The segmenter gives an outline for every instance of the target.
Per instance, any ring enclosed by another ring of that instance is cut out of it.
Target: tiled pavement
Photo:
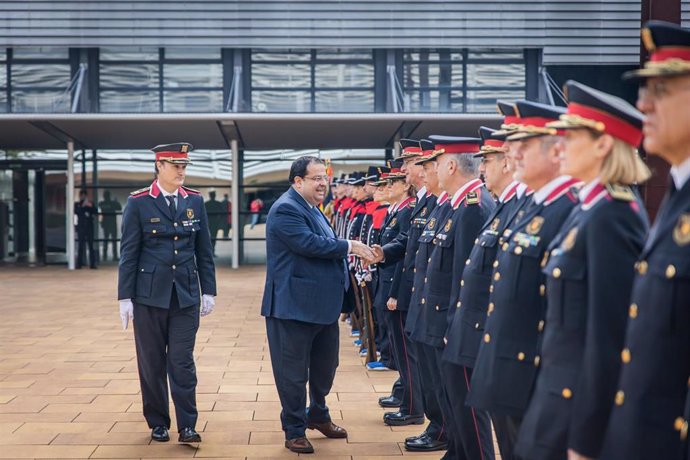
[[[297,456],[284,448],[278,417],[280,409],[271,371],[263,321],[259,314],[265,267],[247,267],[238,271],[222,268],[218,270],[219,290],[216,312],[203,320],[197,337],[198,403],[200,411],[198,428],[204,439],[198,448],[173,443],[150,443],[149,431],[142,417],[132,332],[121,330],[116,299],[116,271],[114,267],[70,272],[63,267],[24,268],[0,267],[0,458],[229,458],[238,459],[293,458]],[[440,458],[440,453],[424,455],[406,453],[401,444],[405,437],[420,432],[421,426],[394,428],[384,426],[381,420],[383,412],[376,403],[377,397],[388,392],[395,377],[392,373],[366,372],[344,325],[341,329],[340,365],[329,403],[333,419],[350,433],[349,440],[329,440],[315,432],[307,433],[317,449],[313,458],[339,460],[382,460],[404,455],[405,460]]]

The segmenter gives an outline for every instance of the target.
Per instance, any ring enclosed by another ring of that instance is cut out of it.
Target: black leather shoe
[[[423,436],[416,441],[408,442],[405,443],[405,447],[408,451],[423,452],[429,452],[442,450],[446,450],[448,447],[448,442],[444,441],[437,441],[432,439],[427,436]]]
[[[425,420],[424,415],[415,415],[405,414],[401,412],[391,412],[384,414],[383,420],[386,425],[393,426],[419,425],[424,424]]]
[[[192,428],[187,427],[182,429],[179,433],[178,442],[185,443],[196,443],[201,442],[201,436]]]
[[[155,426],[151,432],[151,439],[158,442],[166,442],[170,440],[168,429],[164,426]]]
[[[418,435],[405,438],[405,442],[412,442],[417,440],[421,438],[427,436],[428,438],[427,432],[425,431]]]
[[[389,397],[383,397],[379,398],[379,405],[384,408],[396,408],[400,407],[401,403],[401,400],[396,398],[392,396],[387,396]]]

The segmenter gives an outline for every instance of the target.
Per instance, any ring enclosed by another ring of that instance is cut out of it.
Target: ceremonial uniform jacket
[[[200,304],[200,294],[216,295],[215,267],[207,217],[202,196],[196,191],[182,186],[178,191],[176,213],[173,217],[166,199],[155,180],[151,186],[131,194],[123,213],[121,247],[118,283],[118,299],[130,299],[139,304],[168,309],[170,305],[173,287],[176,291],[180,309]]]
[[[423,317],[422,313],[426,300],[422,303],[427,268],[433,253],[437,246],[433,244],[434,239],[440,228],[440,222],[444,222],[449,213],[453,211],[447,193],[443,192],[437,199],[437,205],[431,213],[427,222],[418,240],[419,244],[415,257],[415,262],[413,270],[414,277],[408,314],[406,325],[406,330],[412,339],[419,342],[423,341],[425,334],[425,328],[421,321]]]
[[[575,209],[550,245],[548,262],[545,267],[547,308],[545,329],[540,355],[540,368],[533,394],[520,431],[518,450],[524,458],[537,459],[564,459],[569,448],[587,457],[598,458],[616,391],[621,361],[629,362],[629,352],[622,352],[635,264],[643,246],[648,224],[643,205],[629,187],[597,184],[588,185],[581,196],[582,204]]]
[[[537,370],[535,365],[540,337],[543,329],[546,305],[545,298],[544,276],[541,271],[541,263],[551,242],[577,202],[573,186],[575,181],[570,180],[561,183],[541,204],[536,204],[531,197],[522,217],[516,215],[516,222],[510,229],[510,239],[503,243],[497,257],[489,291],[490,295],[484,332],[475,364],[468,401],[471,406],[497,413],[518,416],[522,416],[528,404]]]
[[[433,241],[436,248],[431,255],[431,259],[427,267],[422,304],[421,324],[425,326],[422,342],[440,349],[444,347],[444,338],[456,307],[450,308],[451,299],[456,298],[467,259],[481,228],[496,205],[480,180],[476,179],[468,184],[466,189],[451,202],[453,210],[439,226],[439,230]]]
[[[620,381],[609,423],[602,459],[623,459],[628,460],[657,459],[672,460],[685,458],[682,444],[687,442],[687,415],[683,416],[690,375],[690,180],[677,191],[672,184],[636,265],[636,272],[629,311],[625,349],[629,359],[622,367]]]
[[[446,334],[447,344],[442,358],[455,364],[473,368],[475,362],[487,315],[487,308],[489,301],[489,289],[493,267],[497,252],[500,245],[499,240],[505,229],[511,224],[517,213],[513,212],[516,206],[517,198],[513,189],[495,208],[482,227],[473,247],[466,265],[462,274],[459,295],[451,299],[451,310],[455,306],[456,311]],[[453,300],[457,302],[452,305]]]

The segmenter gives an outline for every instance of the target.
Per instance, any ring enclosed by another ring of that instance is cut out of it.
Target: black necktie
[[[169,207],[171,214],[171,215],[174,220],[176,213],[175,199],[174,195],[169,195],[165,198],[167,199],[169,203]]]

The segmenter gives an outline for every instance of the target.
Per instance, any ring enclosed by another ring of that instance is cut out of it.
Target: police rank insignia
[[[568,251],[572,249],[575,243],[576,237],[578,232],[577,228],[574,228],[569,231],[567,235],[561,244],[561,249],[564,251]]]
[[[189,219],[190,219],[194,218],[194,213],[193,209],[189,208],[186,210],[186,214],[188,218]]]
[[[397,218],[395,216],[391,221],[389,225],[389,227],[393,227],[395,226],[397,222]]]
[[[525,228],[526,232],[532,235],[538,234],[542,227],[544,222],[544,218],[540,216],[535,216],[529,223]]]
[[[434,218],[432,218],[428,223],[428,228],[429,230],[433,230],[435,226],[436,219]]]
[[[675,227],[673,231],[673,239],[676,244],[680,246],[683,246],[690,243],[690,213],[681,214]]]
[[[500,219],[498,218],[494,218],[491,224],[491,230],[496,231],[497,231],[500,224]]]
[[[427,208],[425,208],[427,207],[423,208],[420,214],[421,217],[424,217],[425,216],[427,212]]]
[[[448,220],[444,228],[445,233],[446,232],[449,232],[451,228],[452,224],[452,219],[448,219]]]

